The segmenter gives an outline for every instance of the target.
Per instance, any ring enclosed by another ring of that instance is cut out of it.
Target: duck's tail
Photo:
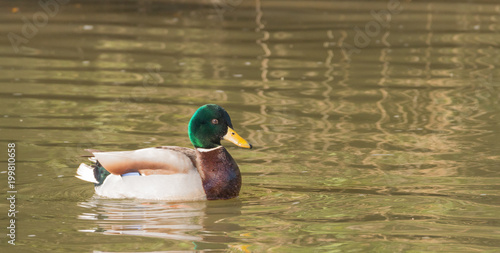
[[[95,184],[99,184],[95,176],[95,172],[94,171],[96,168],[83,163],[82,163],[77,170],[77,174],[76,177],[82,180],[90,182]]]
[[[77,174],[76,177],[82,180],[93,183],[96,185],[94,186],[99,186],[103,183],[106,178],[106,177],[111,174],[93,157],[92,157],[88,159],[95,163],[93,165],[89,165],[82,163],[77,170]]]

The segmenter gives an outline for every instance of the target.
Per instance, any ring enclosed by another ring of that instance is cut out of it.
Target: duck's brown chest
[[[204,189],[208,200],[222,199],[230,199],[238,196],[241,186],[241,174],[238,166],[234,160],[224,147],[220,147],[212,150],[203,152],[203,151],[196,150],[196,166],[201,176]]]

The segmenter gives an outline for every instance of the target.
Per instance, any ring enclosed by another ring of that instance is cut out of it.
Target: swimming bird
[[[237,164],[229,153],[221,144],[222,139],[227,140],[243,148],[253,148],[250,144],[234,131],[229,114],[220,105],[208,104],[200,107],[193,115],[189,122],[188,129],[188,136],[195,149],[173,146],[164,146],[148,148],[131,151],[103,152],[96,150],[87,150],[93,154],[89,159],[94,163],[90,165],[82,163],[77,170],[77,178],[94,183],[96,194],[103,197],[114,198],[130,198],[181,201],[228,199],[238,197],[241,186],[241,174]]]

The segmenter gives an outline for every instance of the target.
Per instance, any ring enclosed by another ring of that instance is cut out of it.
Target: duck
[[[238,147],[251,149],[252,145],[235,132],[229,115],[225,109],[215,104],[206,104],[197,109],[191,118],[188,125],[188,135],[193,148],[173,146],[165,146],[153,147],[129,151],[121,151],[103,152],[99,150],[91,149],[85,150],[93,154],[88,156],[92,164],[81,163],[77,170],[76,177],[82,180],[93,183],[96,195],[100,197],[118,199],[128,198],[139,199],[178,201],[192,201],[230,199],[238,197],[242,185],[241,172],[236,162],[222,144],[220,140],[226,140],[233,143]]]

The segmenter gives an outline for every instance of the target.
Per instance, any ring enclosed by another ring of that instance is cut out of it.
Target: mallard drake
[[[194,149],[174,146],[165,146],[141,149],[133,151],[103,152],[96,150],[87,150],[93,154],[89,159],[94,163],[90,165],[82,163],[78,168],[76,177],[95,184],[95,191],[97,195],[111,198],[131,198],[169,200],[201,200],[230,199],[238,196],[241,186],[241,174],[237,164],[228,152],[221,144],[222,139],[227,140],[243,148],[253,148],[250,144],[234,131],[229,114],[220,106],[213,104],[207,104],[199,108],[189,121],[188,134]]]

